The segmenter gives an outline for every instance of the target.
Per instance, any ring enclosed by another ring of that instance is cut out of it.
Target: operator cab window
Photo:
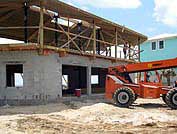
[[[23,87],[23,66],[22,64],[18,64],[16,65],[6,65],[6,86],[9,87]]]
[[[155,71],[148,71],[146,75],[147,80],[146,81],[146,82],[157,83],[158,82],[158,78],[155,73]]]
[[[152,44],[152,50],[156,50],[156,42],[152,42],[151,46]]]

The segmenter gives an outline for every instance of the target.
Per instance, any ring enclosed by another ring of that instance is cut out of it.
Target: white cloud
[[[154,0],[155,4],[154,12],[154,16],[156,19],[156,21],[161,22],[167,25],[175,27],[177,26],[177,10],[176,12],[177,8],[177,0]]]
[[[121,8],[125,9],[129,8],[134,9],[140,7],[142,3],[141,2],[140,0],[61,0],[63,1],[69,3],[67,2],[72,3],[77,3],[78,5],[85,6],[90,6],[98,8]]]

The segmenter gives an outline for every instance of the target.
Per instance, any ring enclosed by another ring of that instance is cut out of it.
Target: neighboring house
[[[142,62],[150,61],[163,60],[167,59],[176,58],[177,56],[177,34],[162,34],[164,35],[155,36],[157,37],[150,38],[145,42],[142,44],[141,44],[140,48],[142,52],[140,56],[141,63]],[[165,70],[164,75],[170,74],[171,76],[171,80],[170,78],[171,84],[177,79],[177,77],[174,75],[177,74],[177,69],[171,69],[173,70],[169,72],[169,70]],[[167,82],[167,78],[166,81],[164,77],[163,76],[163,81],[166,85]],[[166,77],[168,77],[167,75]]]

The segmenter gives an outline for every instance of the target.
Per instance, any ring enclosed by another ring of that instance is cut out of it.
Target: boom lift
[[[177,58],[173,59],[163,60],[160,61],[146,62],[132,64],[124,65],[117,66],[108,68],[108,74],[106,78],[106,98],[109,99],[113,99],[116,104],[117,105],[121,107],[129,107],[138,97],[141,98],[145,98],[154,99],[162,97],[162,98],[167,105],[173,109],[177,109],[177,89],[172,86],[166,86],[162,85],[161,76],[158,72],[157,70],[173,68],[177,67]],[[130,76],[131,73],[138,73],[138,82],[136,83],[133,82]],[[154,80],[150,80],[150,71],[155,73],[154,74],[153,76],[152,76]]]

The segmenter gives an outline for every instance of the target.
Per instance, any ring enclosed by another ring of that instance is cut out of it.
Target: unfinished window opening
[[[19,65],[6,65],[6,86],[9,87],[23,87],[23,80],[24,82],[23,77],[23,65],[21,64],[17,64]]]

